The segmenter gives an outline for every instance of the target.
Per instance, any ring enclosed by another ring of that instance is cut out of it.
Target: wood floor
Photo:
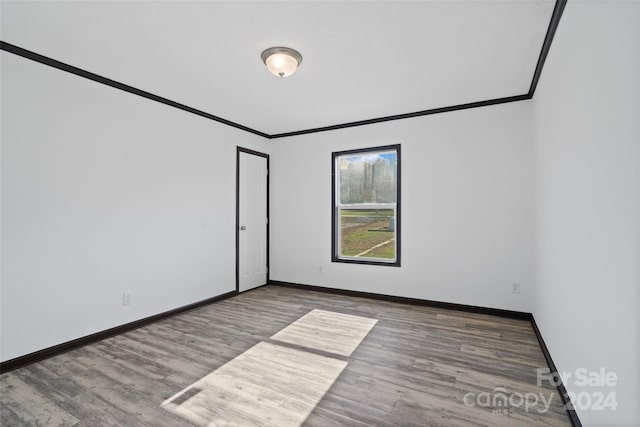
[[[272,286],[260,288],[10,372],[0,376],[0,413],[2,426],[107,426],[292,425],[461,426],[465,425],[508,426],[539,425],[564,426],[571,425],[555,388],[545,384],[537,387],[537,368],[547,368],[530,322],[490,316]]]

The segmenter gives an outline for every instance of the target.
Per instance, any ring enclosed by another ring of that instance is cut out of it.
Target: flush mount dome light
[[[272,47],[262,52],[261,57],[267,68],[274,75],[281,77],[286,77],[292,75],[300,64],[302,60],[302,57],[300,53],[293,49],[285,47]]]

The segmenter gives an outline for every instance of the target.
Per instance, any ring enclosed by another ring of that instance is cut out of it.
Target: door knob
[[[246,225],[245,227],[244,225],[240,227],[241,232],[242,231],[246,230]]]

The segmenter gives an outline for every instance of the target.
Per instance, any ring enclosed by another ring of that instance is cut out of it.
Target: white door
[[[238,290],[242,292],[266,284],[267,280],[267,232],[268,226],[267,203],[267,185],[268,179],[267,158],[260,155],[245,152],[239,149],[238,166],[239,170],[238,177],[238,246]]]

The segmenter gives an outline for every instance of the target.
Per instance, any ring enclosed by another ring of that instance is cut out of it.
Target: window
[[[400,266],[400,145],[337,152],[332,153],[332,174],[333,178],[332,205],[332,226],[333,230],[332,261],[381,265]]]

